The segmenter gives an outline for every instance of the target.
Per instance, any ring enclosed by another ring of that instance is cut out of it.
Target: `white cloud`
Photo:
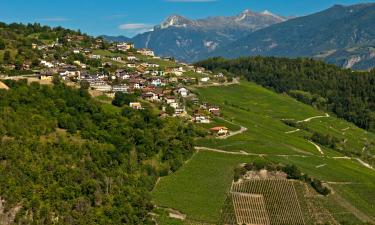
[[[142,23],[126,23],[128,24],[123,24],[119,25],[119,29],[124,31],[126,36],[134,36],[138,34],[143,33],[150,31],[152,31],[154,27],[154,25]]]
[[[153,25],[141,23],[130,23],[126,24],[121,24],[119,27],[119,29],[124,30],[145,30],[152,29],[153,27]]]

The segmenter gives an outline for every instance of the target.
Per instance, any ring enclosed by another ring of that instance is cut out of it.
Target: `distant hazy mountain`
[[[179,60],[192,62],[201,58],[199,57],[209,53],[220,47],[242,38],[255,31],[264,28],[273,24],[282,22],[287,20],[287,18],[276,15],[268,11],[258,13],[247,10],[236,16],[224,17],[225,16],[211,17],[204,19],[193,20],[177,15],[173,15],[167,18],[164,22],[159,25],[155,26],[154,30],[146,33],[140,34],[131,39],[137,48],[152,48],[159,56],[172,56]],[[113,41],[128,41],[123,37],[112,37],[104,36],[105,39]]]
[[[125,36],[115,36],[101,35],[103,36],[99,36],[101,37],[105,40],[112,42],[127,42],[131,41],[131,38],[129,38]]]
[[[304,56],[320,58],[343,67],[357,69],[367,69],[375,66],[375,4],[358,4],[360,5],[346,6],[337,5],[324,11],[304,17],[295,18],[282,23],[276,24],[252,33],[223,47],[216,49],[208,55],[200,57],[204,58],[208,56],[222,56],[232,58],[240,56],[262,55],[275,56],[284,56],[291,57]]]

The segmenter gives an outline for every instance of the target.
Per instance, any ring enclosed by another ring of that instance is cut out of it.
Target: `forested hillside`
[[[52,28],[47,26],[43,26],[39,24],[29,24],[25,25],[16,23],[7,24],[0,22],[0,51],[3,54],[8,51],[10,53],[10,57],[7,60],[14,62],[22,63],[24,61],[30,61],[32,62],[36,60],[41,57],[41,51],[36,51],[32,49],[32,44],[41,44],[52,43],[58,39],[60,43],[68,44],[64,42],[64,41],[67,36],[72,35],[82,35],[80,32],[74,31],[60,27]],[[88,41],[91,39],[87,36],[83,35]]]
[[[196,64],[211,70],[228,72],[233,74],[240,75],[263,86],[271,88],[277,92],[282,93],[286,93],[305,103],[310,104],[320,109],[333,112],[339,117],[354,123],[360,127],[371,131],[375,131],[375,70],[368,72],[354,72],[350,70],[346,70],[318,61],[303,58],[293,59],[269,57],[249,57],[232,60],[228,60],[221,58],[213,58]]]
[[[193,143],[194,129],[183,121],[172,118],[161,119],[150,109],[136,111],[126,106],[120,108],[107,104],[100,103],[90,97],[87,90],[70,88],[55,80],[55,86],[43,86],[36,83],[29,85],[24,81],[7,81],[10,91],[0,90],[0,201],[5,200],[4,208],[0,207],[0,224],[10,223],[14,219],[17,224],[152,224],[149,212],[154,208],[148,194],[159,176],[175,171],[193,152]]]

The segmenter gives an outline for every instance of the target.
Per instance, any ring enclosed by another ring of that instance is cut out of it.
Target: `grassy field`
[[[223,112],[224,117],[230,118],[236,123],[248,128],[248,131],[241,135],[236,136],[223,140],[213,140],[211,139],[199,141],[199,145],[218,148],[231,151],[240,150],[258,153],[275,154],[319,154],[314,146],[307,142],[303,136],[310,135],[304,131],[287,134],[287,132],[295,129],[282,123],[282,119],[293,119],[297,121],[316,116],[323,116],[326,114],[317,110],[312,107],[299,102],[285,95],[280,95],[254,84],[247,82],[243,82],[239,85],[235,85],[224,87],[214,87],[198,89],[197,91],[202,101],[213,102],[221,107]],[[314,119],[303,124],[309,129],[324,134],[330,134],[340,139],[345,140],[345,147],[352,151],[361,152],[364,146],[369,143],[373,143],[368,150],[375,155],[375,134],[367,132],[350,123],[331,116],[332,117]],[[326,154],[337,155],[337,153],[325,148]]]
[[[223,205],[232,180],[234,167],[241,163],[250,162],[256,160],[266,160],[288,164],[294,164],[304,172],[315,178],[328,182],[333,189],[337,200],[343,198],[336,204],[342,204],[345,216],[341,217],[340,210],[332,211],[335,217],[348,220],[356,224],[358,220],[355,215],[357,210],[366,217],[375,220],[375,171],[364,166],[354,159],[342,159],[343,154],[337,151],[322,147],[324,155],[319,152],[316,147],[306,140],[306,136],[310,136],[312,131],[334,135],[345,140],[346,148],[360,152],[366,143],[374,142],[375,135],[358,128],[352,124],[334,117],[314,119],[304,123],[308,130],[291,133],[285,133],[295,129],[284,124],[281,119],[294,119],[298,121],[317,116],[324,116],[325,113],[298,102],[288,96],[280,95],[251,83],[243,82],[239,85],[204,88],[196,90],[202,100],[221,106],[223,117],[248,128],[247,132],[223,140],[219,139],[200,139],[196,145],[234,152],[243,151],[250,153],[261,153],[261,156],[239,155],[200,151],[178,171],[172,175],[162,178],[152,194],[157,205],[176,209],[187,215],[188,220],[216,223]],[[369,151],[374,153],[374,147],[370,145]],[[327,196],[326,202],[332,202]]]
[[[185,166],[172,175],[162,178],[153,192],[154,199],[158,205],[171,208],[176,209],[185,214],[187,214],[187,218],[194,220],[215,223],[219,218],[220,210],[225,200],[226,195],[230,188],[231,182],[233,178],[233,170],[235,166],[244,161],[261,160],[257,157],[246,157],[246,160],[241,156],[207,152],[202,152],[194,155],[192,159],[185,164]]]

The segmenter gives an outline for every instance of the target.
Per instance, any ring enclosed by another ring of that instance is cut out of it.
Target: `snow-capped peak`
[[[249,9],[247,9],[243,11],[242,14],[252,14],[253,12]]]
[[[193,21],[190,20],[186,18],[179,15],[170,15],[159,27],[160,29],[164,29],[170,27],[185,27],[193,24]]]
[[[241,21],[245,19],[249,16],[254,15],[254,13],[249,9],[244,10],[240,15],[237,15],[239,16],[235,19],[236,21],[237,22]]]
[[[285,18],[279,16],[275,14],[268,10],[264,10],[264,11],[260,13],[263,15],[270,16],[281,20],[284,21],[285,21]]]

